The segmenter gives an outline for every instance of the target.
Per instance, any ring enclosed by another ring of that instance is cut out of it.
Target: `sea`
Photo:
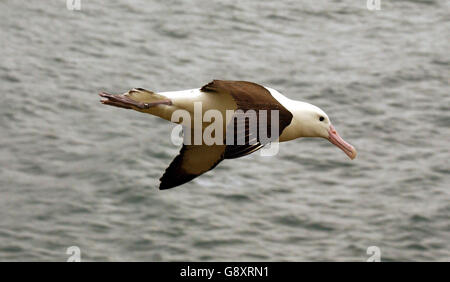
[[[375,260],[388,261],[450,261],[450,12],[450,2],[437,0],[314,0],[246,1],[116,0],[103,1],[71,0],[28,1],[22,0],[1,0],[0,9],[0,261],[68,261],[75,255],[82,261],[360,261]],[[169,139],[174,125],[159,118],[129,110],[105,106],[100,103],[99,91],[122,93],[139,86],[156,92],[198,88],[214,79],[252,81],[275,89],[290,98],[311,103],[325,110],[342,137],[358,149],[358,157],[352,161],[344,153],[324,139],[304,138],[281,144],[278,155],[266,158],[258,153],[232,160],[225,160],[213,170],[180,187],[163,191],[158,189],[160,177],[181,148]]]

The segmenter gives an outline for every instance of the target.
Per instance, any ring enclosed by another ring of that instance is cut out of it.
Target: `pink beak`
[[[330,125],[330,129],[328,131],[329,135],[328,139],[330,142],[338,147],[346,153],[349,157],[349,158],[353,160],[356,156],[357,152],[354,147],[342,139],[339,135],[335,129],[333,125]]]

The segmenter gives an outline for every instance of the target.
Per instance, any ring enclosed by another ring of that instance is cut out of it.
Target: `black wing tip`
[[[163,177],[166,175],[164,175],[159,179],[160,181],[159,190],[165,190],[176,187],[178,185],[174,185],[174,183],[170,183],[170,181],[166,178],[168,177]]]
[[[167,190],[171,188],[173,188],[176,186],[172,186],[160,184],[159,189],[160,190]]]
[[[177,177],[173,178],[170,178],[164,174],[160,179],[160,183],[159,190],[165,190],[177,187],[182,185],[192,180],[198,176],[199,175],[188,174],[184,174],[182,178]]]
[[[172,184],[168,182],[164,182],[162,180],[159,186],[159,190],[167,190],[178,186],[180,185],[174,184]]]
[[[188,181],[178,182],[172,183],[174,182],[161,182],[159,188],[159,190],[166,190],[174,188],[182,185],[183,184],[184,184],[189,181],[190,181],[189,179]]]

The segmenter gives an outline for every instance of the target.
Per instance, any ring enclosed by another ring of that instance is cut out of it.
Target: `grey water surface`
[[[369,245],[381,249],[381,261],[450,261],[450,87],[450,3],[438,0],[394,1],[381,0],[381,11],[369,11],[365,0],[332,1],[318,0],[296,1],[173,1],[81,1],[81,10],[68,10],[64,0],[40,1],[2,0],[0,8],[0,261],[67,261],[67,247],[79,246],[82,261],[275,261],[367,261]],[[173,125],[156,117],[100,104],[97,93],[101,90],[122,93],[134,87],[165,91],[200,87],[213,79],[248,80],[275,88],[288,97],[313,103],[326,111],[342,136],[357,148],[359,155],[353,162],[327,140],[305,139],[281,144],[279,154],[269,158],[256,153],[239,159],[224,161],[215,169],[187,184],[167,191],[158,191],[159,178],[179,150],[169,139]]]

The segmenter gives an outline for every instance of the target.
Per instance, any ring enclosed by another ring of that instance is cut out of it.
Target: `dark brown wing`
[[[258,138],[257,130],[250,130],[249,119],[239,118],[237,117],[240,115],[235,113],[232,120],[229,124],[226,133],[230,135],[232,139],[225,140],[227,145],[225,151],[224,158],[229,159],[238,158],[252,153],[258,150],[264,146]],[[238,136],[243,136],[244,138],[243,142],[239,143]],[[231,145],[229,140],[233,141],[235,145]]]
[[[278,136],[281,136],[282,131],[290,124],[293,116],[291,112],[289,111],[274,98],[268,90],[264,87],[255,83],[244,81],[231,81],[215,80],[202,87],[200,91],[209,92],[218,92],[230,94],[236,102],[238,110],[242,110],[244,113],[250,110],[254,110],[256,112],[258,123],[260,110],[266,110],[268,115],[267,132],[270,136],[271,128],[271,115],[270,117],[271,110],[278,110],[279,116],[279,122],[278,127],[279,129]],[[261,140],[259,137],[259,123],[257,127],[257,134],[252,134],[248,126],[248,121],[245,121],[245,145],[239,145],[235,143],[233,145],[227,145],[225,150],[224,157],[226,159],[236,158],[244,156],[254,152],[258,150],[268,143],[267,140]],[[233,126],[237,129],[238,119],[233,119],[229,126]],[[238,130],[234,130],[235,137]],[[250,142],[256,139],[256,142]],[[238,139],[234,138],[235,141]]]
[[[161,182],[159,187],[161,190],[175,187],[190,181],[200,175],[212,169],[223,160],[223,157],[225,149],[225,145],[214,145],[210,146],[206,145],[183,145],[179,153],[166,170],[164,174],[160,179]]]

